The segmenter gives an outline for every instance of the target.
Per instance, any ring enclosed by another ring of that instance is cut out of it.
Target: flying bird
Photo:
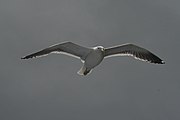
[[[144,61],[151,63],[160,64],[164,64],[165,62],[155,55],[149,51],[141,47],[129,43],[105,48],[101,46],[91,47],[93,48],[87,47],[89,48],[81,46],[72,42],[64,42],[62,43],[56,44],[49,47],[41,50],[37,52],[26,56],[21,58],[22,59],[26,59],[39,57],[47,55],[51,53],[59,53],[69,55],[78,58],[82,61],[83,65],[79,71],[77,73],[80,75],[86,75],[92,71],[94,67],[95,67],[101,63],[104,58],[106,58],[114,56],[131,56],[135,58],[136,59]]]

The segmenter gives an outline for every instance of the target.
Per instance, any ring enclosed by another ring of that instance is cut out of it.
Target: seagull
[[[81,60],[83,64],[81,68],[77,73],[80,75],[84,75],[84,76],[90,73],[95,67],[101,63],[104,58],[107,58],[115,56],[131,56],[135,58],[136,59],[144,61],[151,63],[158,64],[165,64],[165,62],[155,55],[149,51],[141,47],[137,46],[133,44],[128,43],[120,45],[104,48],[103,46],[89,47],[84,47],[79,45],[72,42],[65,42],[57,44],[56,44],[44,49],[21,58],[22,59],[26,59],[39,57],[47,55],[51,53],[57,53],[69,55],[80,59]]]

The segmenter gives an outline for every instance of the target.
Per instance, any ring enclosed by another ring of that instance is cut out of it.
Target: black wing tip
[[[21,57],[21,59],[28,59],[26,56],[25,57]]]
[[[150,63],[159,64],[164,64],[166,63],[162,60],[158,61],[149,61]]]
[[[162,59],[161,64],[165,64],[165,60],[164,62]]]
[[[21,57],[21,59],[30,59],[26,57],[25,57]]]
[[[21,59],[26,59],[33,58],[33,56],[24,56],[26,57],[21,57]]]
[[[165,61],[164,61],[155,55],[151,53],[149,53],[149,60],[151,63],[160,64],[165,64]]]
[[[163,61],[159,62],[153,62],[156,64],[165,64],[165,62]]]

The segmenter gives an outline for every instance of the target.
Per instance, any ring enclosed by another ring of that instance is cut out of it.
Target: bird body
[[[87,68],[93,68],[101,63],[104,57],[104,53],[103,48],[99,47],[96,47],[93,49],[92,50],[87,56],[84,63],[85,64]]]
[[[104,58],[106,58],[114,56],[132,56],[137,59],[153,63],[162,64],[164,64],[164,61],[163,61],[158,57],[149,51],[145,49],[140,47],[133,44],[126,44],[105,48],[101,46],[90,48],[83,47],[74,43],[70,42],[66,42],[58,44],[57,44],[44,49],[38,52],[22,57],[22,59],[26,59],[38,57],[42,56],[47,55],[50,53],[64,53],[68,55],[70,55],[77,58],[80,58],[83,63],[83,65],[79,71],[78,70],[78,74],[82,75],[86,75],[91,72],[93,68],[100,64]]]
[[[101,46],[97,46],[99,47],[94,47],[91,51],[87,56],[85,60],[84,64],[80,70],[79,70],[78,74],[83,75],[85,75],[89,73],[89,71],[90,73],[92,69],[101,63],[104,58],[104,53],[103,49],[105,49]]]

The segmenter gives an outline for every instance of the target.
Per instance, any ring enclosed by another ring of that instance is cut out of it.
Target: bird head
[[[103,46],[98,46],[94,47],[94,49],[104,51],[105,50]]]

